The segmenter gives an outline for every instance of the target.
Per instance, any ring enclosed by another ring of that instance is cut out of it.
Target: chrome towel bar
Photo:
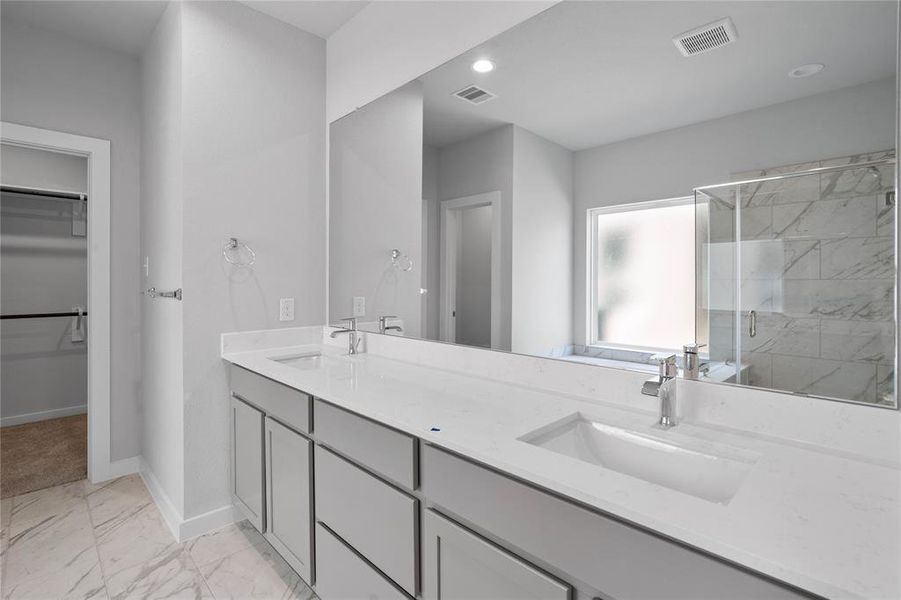
[[[150,287],[145,293],[152,298],[172,298],[181,301],[182,299],[182,290],[183,289],[179,288],[173,291],[167,292],[158,291],[155,287]]]

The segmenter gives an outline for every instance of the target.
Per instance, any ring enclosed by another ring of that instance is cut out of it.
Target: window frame
[[[640,353],[681,354],[682,348],[668,348],[604,342],[597,339],[597,276],[598,272],[597,237],[596,219],[606,214],[617,214],[651,209],[690,205],[696,206],[696,197],[691,195],[595,207],[586,210],[586,239],[587,243],[586,280],[587,287],[586,300],[585,334],[586,346],[591,349],[629,351]],[[696,208],[693,221],[692,252],[691,260],[695,266],[696,275],[692,283],[695,312],[695,340],[698,336],[697,293],[697,241],[698,221]]]

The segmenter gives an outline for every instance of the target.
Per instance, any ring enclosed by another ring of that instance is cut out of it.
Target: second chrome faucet
[[[354,317],[340,319],[340,321],[347,323],[347,327],[338,329],[336,329],[330,333],[330,338],[335,338],[340,334],[348,334],[348,355],[355,355],[357,352],[358,339],[357,322],[355,317]]]
[[[646,380],[642,387],[642,393],[646,395],[655,396],[660,399],[660,416],[658,422],[659,427],[667,429],[676,425],[676,379],[678,372],[676,361],[676,354],[667,357],[659,362],[659,376]]]

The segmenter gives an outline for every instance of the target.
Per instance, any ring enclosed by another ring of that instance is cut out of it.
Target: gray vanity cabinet
[[[263,433],[264,429],[264,413],[256,408],[232,395],[230,402],[231,412],[231,490],[234,502],[242,511],[251,524],[261,532],[265,530]]]
[[[322,524],[318,523],[316,527],[317,553],[317,573],[316,594],[324,600],[406,600],[410,599],[397,586],[369,565],[361,555]]]
[[[311,429],[312,398],[304,393],[239,367],[230,369],[231,404],[231,483],[233,500],[254,527],[260,531],[293,569],[308,583],[313,583],[312,488],[313,442],[305,436]]]
[[[744,570],[617,520],[582,507],[433,446],[426,445],[422,453],[422,486],[430,504],[503,542],[504,546],[526,555],[565,576],[567,580],[601,592],[602,596],[626,600],[704,600],[717,599],[744,600],[798,600],[809,597]],[[442,568],[441,581],[446,581],[447,573]],[[446,546],[442,543],[439,550],[444,554]]]
[[[377,477],[322,446],[316,446],[315,451],[315,502],[316,518],[378,569],[414,597],[417,592],[417,540],[418,500],[406,493],[385,483]],[[321,565],[325,558],[319,554],[316,562]],[[340,600],[327,597],[323,600]]]
[[[503,549],[498,547],[431,510],[426,510],[424,517],[423,558],[423,600],[473,600],[480,599],[507,600],[570,600],[572,593],[572,587],[552,577]]]
[[[272,545],[305,581],[312,582],[312,540],[311,531],[312,515],[311,494],[312,442],[301,435],[267,416],[265,420],[265,436],[267,523],[265,536]]]

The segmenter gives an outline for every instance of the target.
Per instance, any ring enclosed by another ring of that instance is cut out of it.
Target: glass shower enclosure
[[[832,399],[894,407],[895,289],[895,161],[892,150],[736,174],[733,182],[695,189],[697,224],[697,340],[708,345],[708,377],[715,380]]]

